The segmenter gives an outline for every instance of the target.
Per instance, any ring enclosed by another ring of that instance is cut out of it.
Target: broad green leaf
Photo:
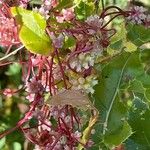
[[[121,50],[121,49],[123,46],[123,41],[121,40],[119,40],[113,43],[111,43],[111,45],[109,47],[114,50],[118,50],[117,51]]]
[[[120,26],[120,29],[118,29],[117,33],[113,36],[112,37],[110,41],[111,41],[109,47],[108,45],[107,52],[111,55],[115,53],[115,51],[123,50],[121,49],[125,48],[123,49],[127,52],[133,52],[137,50],[137,46],[131,42],[129,41],[127,41],[127,32],[125,27],[125,23],[122,22]]]
[[[147,100],[144,102],[150,102],[150,97],[149,93],[150,85],[150,76],[149,72],[146,72],[145,69],[146,67],[144,66],[149,66],[148,61],[149,63],[149,50],[145,50],[141,52],[139,56],[140,56],[139,58],[135,59],[133,59],[134,64],[136,61],[137,65],[134,68],[134,72],[135,70],[135,69],[139,71],[139,75],[135,74],[134,77],[135,75],[135,80],[130,81],[129,86],[125,88],[129,89],[127,90],[132,92],[136,95],[139,95],[139,93],[142,97],[143,95],[143,100]],[[131,76],[127,74],[127,77],[131,78]],[[141,63],[145,63],[144,65]]]
[[[145,96],[150,102],[150,88],[147,88],[145,91]]]
[[[127,32],[128,30],[127,37],[127,38],[137,46],[140,46],[144,44],[145,43],[150,42],[150,28],[145,28],[145,27],[141,25],[137,25],[129,24],[127,26]]]
[[[129,106],[127,105],[127,101],[123,100],[126,99],[121,95],[128,87],[129,91],[130,91],[142,93],[142,95],[144,95],[145,89],[149,84],[145,78],[145,75],[148,79],[148,75],[146,75],[142,65],[140,59],[140,55],[138,51],[135,52],[131,53],[122,53],[122,55],[118,56],[115,58],[109,63],[103,66],[101,71],[100,72],[101,76],[99,79],[99,84],[95,86],[95,93],[93,96],[93,98],[95,105],[100,112],[100,122],[97,128],[96,127],[97,133],[95,137],[95,141],[98,142],[98,140],[111,148],[113,147],[111,146],[118,146],[114,143],[120,144],[119,143],[125,142],[124,141],[127,137],[131,135],[130,128],[126,134],[126,138],[124,136],[120,136],[123,131],[124,122],[127,121],[128,112]],[[108,138],[109,136],[110,140],[104,140]],[[129,95],[131,99],[133,95]],[[111,137],[113,137],[112,140],[111,139],[110,141]],[[142,89],[138,89],[138,87],[140,88]]]
[[[45,31],[46,25],[46,21],[39,13],[28,10],[18,7],[13,7],[12,6],[11,11],[14,17],[16,17],[17,20],[19,25],[21,26],[20,30],[19,35],[21,41],[29,51],[30,51],[37,54],[48,55],[52,50],[52,44],[50,39],[47,35]]]
[[[137,143],[138,144],[143,146],[143,148],[139,150],[145,150],[144,146],[145,147],[149,149],[150,149],[150,142],[149,144],[150,138],[150,134],[149,130],[150,124],[150,110],[148,105],[142,101],[143,100],[137,97],[134,98],[136,99],[134,99],[132,107],[130,108],[129,119],[129,124],[130,124],[132,128],[134,133],[130,138],[132,141],[133,142]],[[127,144],[129,144],[128,142]]]
[[[132,135],[132,130],[129,124],[125,121],[123,125],[121,126],[123,127],[121,127],[116,131],[110,135],[106,135],[104,139],[104,143],[106,143],[108,147],[113,147],[120,144],[121,143],[127,139],[128,137]]]
[[[142,99],[146,102],[150,102],[150,86],[149,88],[145,88],[144,86],[144,82],[143,84],[140,80],[135,79],[137,80],[135,80],[131,82],[130,83],[128,89],[128,91],[130,91],[134,93],[134,95],[139,95],[139,94],[144,98]]]
[[[103,138],[104,139],[104,143],[112,148],[113,145],[114,147],[114,140],[118,144],[122,143],[131,133],[130,129],[128,128],[126,135],[126,137],[124,136],[120,136],[124,129],[123,127],[127,116],[127,109],[124,102],[120,99],[119,92],[122,81],[123,82],[124,78],[127,73],[131,75],[132,76],[136,75],[134,74],[140,75],[140,71],[139,73],[136,69],[134,73],[132,71],[136,65],[136,60],[134,63],[132,62],[135,58],[133,57],[137,57],[135,53],[134,55],[125,53],[116,58],[111,62],[104,67],[102,71],[102,75],[99,80],[99,84],[95,87],[95,94],[93,95],[94,99],[95,105],[100,112],[100,120],[101,124],[99,126],[99,137]],[[112,137],[116,132],[116,136],[114,136],[113,140],[105,143],[105,138],[109,136]]]

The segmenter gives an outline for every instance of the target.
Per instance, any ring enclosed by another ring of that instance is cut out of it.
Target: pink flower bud
[[[8,88],[4,90],[3,93],[4,95],[8,97],[12,97],[14,92],[10,89]]]

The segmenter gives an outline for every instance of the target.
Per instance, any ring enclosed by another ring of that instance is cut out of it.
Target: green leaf
[[[147,88],[145,91],[145,95],[148,100],[150,101],[150,88]]]
[[[33,53],[45,55],[49,55],[52,50],[52,46],[50,38],[47,35],[45,31],[46,25],[46,20],[38,13],[31,11],[18,7],[13,7],[12,6],[11,11],[14,17],[16,17],[17,20],[19,25],[21,25],[20,32],[19,31],[19,36],[21,41],[29,51],[33,52]]]
[[[127,122],[126,120],[123,125],[121,126],[123,127],[121,127],[116,131],[110,135],[106,135],[104,139],[104,143],[106,143],[108,147],[113,147],[117,145],[118,145],[124,141],[130,136],[132,135],[132,130],[130,126]]]
[[[65,48],[69,48],[75,45],[76,43],[75,38],[71,36],[66,36],[65,38],[65,42],[63,47]]]
[[[137,97],[134,98],[136,99],[134,99],[132,107],[130,108],[129,117],[129,124],[130,124],[132,128],[134,133],[134,134],[129,138],[133,141],[138,144],[143,146],[144,147],[148,147],[149,150],[150,148],[150,134],[149,130],[150,124],[150,110],[148,105],[142,101],[143,100]],[[143,148],[144,149],[139,149],[141,150],[145,149]]]
[[[112,148],[112,146],[116,146],[124,141],[131,133],[130,127],[126,127],[128,132],[127,131],[126,136],[125,138],[125,134],[121,136],[122,131],[124,133],[125,128],[124,127],[129,125],[125,124],[127,125],[124,124],[127,116],[127,109],[125,104],[121,99],[119,93],[121,86],[122,83],[126,74],[128,74],[132,76],[136,75],[140,75],[139,68],[135,67],[135,66],[139,64],[135,61],[138,57],[140,55],[136,54],[131,54],[123,53],[122,55],[117,57],[104,67],[102,71],[102,75],[99,80],[99,84],[95,87],[95,94],[93,95],[94,99],[95,105],[100,112],[100,118],[101,125],[99,125],[99,137],[103,138],[104,143]],[[106,140],[109,136],[114,138],[108,142],[108,140]],[[114,133],[117,135],[113,137]],[[117,145],[114,144],[117,143]]]
[[[123,21],[120,26],[120,30],[119,28],[117,32],[114,36],[111,37],[110,44],[107,49],[107,52],[111,55],[113,55],[115,52],[116,51],[122,50],[123,47],[125,51],[128,52],[133,52],[137,50],[137,46],[131,42],[129,41],[127,41],[127,32],[125,27],[125,23]]]
[[[13,145],[13,149],[16,150],[21,150],[22,148],[20,143],[16,142],[14,142]]]
[[[149,146],[144,145],[136,143],[134,140],[130,139],[128,139],[124,145],[126,150],[137,150],[135,149],[140,150],[149,150]]]
[[[6,138],[5,137],[1,139],[0,140],[0,149],[3,149],[4,145],[5,147]]]
[[[73,0],[59,0],[59,3],[57,7],[56,6],[57,11],[59,9],[60,10],[71,7],[73,4]]]
[[[137,46],[134,44],[130,42],[126,42],[125,45],[125,51],[128,52],[133,52],[137,50]]]
[[[131,133],[129,127],[128,133],[126,133],[126,138],[124,136],[120,136],[122,132],[124,132],[123,128],[125,120],[126,121],[127,121],[128,115],[128,111],[129,107],[127,102],[124,96],[122,96],[122,92],[127,95],[126,90],[126,89],[135,93],[135,91],[144,95],[145,89],[146,87],[148,90],[150,80],[149,76],[146,74],[141,63],[140,57],[140,53],[138,51],[131,53],[127,53],[125,52],[115,58],[110,62],[105,65],[103,65],[102,69],[99,74],[101,75],[99,79],[99,84],[95,86],[95,92],[93,96],[93,98],[95,105],[100,112],[100,123],[96,129],[97,133],[97,135],[93,139],[97,142],[95,143],[101,142],[110,147],[110,149],[114,146],[118,146],[114,144],[118,144],[123,142]],[[128,98],[133,98],[133,94],[130,94],[132,95]],[[147,97],[149,96],[148,93],[150,91],[147,91]],[[111,137],[113,137],[112,140],[111,139],[110,141]],[[105,140],[108,138],[110,140]]]
[[[81,20],[85,20],[88,16],[92,15],[93,11],[94,13],[94,7],[95,9],[94,4],[93,2],[80,1],[80,2],[75,8],[75,12],[77,19]]]
[[[39,121],[35,118],[31,118],[33,119],[30,119],[29,124],[30,127],[32,128],[36,126],[38,122]]]
[[[129,89],[127,90],[139,96],[140,95],[142,96],[144,101],[146,102],[150,102],[150,96],[149,92],[150,86],[150,76],[145,70],[145,65],[144,67],[142,63],[143,63],[149,60],[149,51],[144,52],[142,51],[139,56],[135,59],[133,59],[133,63],[137,62],[136,63],[137,65],[131,70],[136,73],[131,76],[131,74],[127,74],[125,75],[129,78],[133,78],[134,76],[134,80],[130,80],[128,87],[125,88]],[[148,64],[144,64],[147,66],[147,65],[149,66]],[[148,55],[146,54],[147,52],[148,54]]]
[[[16,63],[15,63],[11,65],[10,64],[8,71],[5,73],[9,76],[11,76],[19,74],[21,70],[21,68],[20,64]]]
[[[140,46],[144,44],[145,43],[150,42],[150,28],[145,28],[145,27],[141,25],[137,25],[129,24],[127,26],[127,32],[128,30],[127,37],[127,38],[137,46]]]
[[[129,85],[128,90],[133,92],[144,93],[145,91],[144,87],[143,86],[142,82],[136,79],[132,81],[131,81]]]
[[[117,31],[115,35],[111,37],[111,43],[114,43],[121,40],[124,41],[126,41],[126,36],[127,32],[125,27],[125,23],[123,22],[121,22],[120,27]]]

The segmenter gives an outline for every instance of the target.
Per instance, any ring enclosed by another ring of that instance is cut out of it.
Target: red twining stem
[[[55,52],[57,56],[58,61],[60,68],[61,73],[64,81],[64,85],[67,90],[67,88],[66,77],[64,71],[61,61],[59,56],[58,49],[55,49]]]
[[[48,65],[50,70],[49,79],[49,87],[50,93],[52,96],[52,70],[53,72],[52,68],[53,70],[53,65],[54,53],[51,55],[51,61],[49,62],[46,58],[46,61]]]

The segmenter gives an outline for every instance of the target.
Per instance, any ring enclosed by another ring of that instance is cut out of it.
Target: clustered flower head
[[[64,149],[67,150],[71,149],[73,150],[77,148],[79,142],[80,143],[87,148],[93,145],[89,145],[90,142],[91,144],[91,140],[87,141],[87,143],[82,143],[81,140],[82,135],[81,131],[83,124],[80,123],[81,119],[82,119],[80,115],[75,113],[74,109],[72,106],[68,105],[63,105],[65,106],[50,106],[52,107],[46,106],[42,106],[41,110],[37,109],[32,114],[32,120],[25,126],[21,128],[25,135],[28,140],[35,144],[35,150],[60,150]],[[36,126],[32,129],[32,121],[37,121],[37,122]]]
[[[77,72],[80,72],[84,70],[82,69],[88,69],[92,66],[94,66],[94,62],[95,60],[94,55],[93,57],[91,53],[80,53],[78,56],[71,60],[70,64],[71,68],[76,69]]]
[[[96,76],[94,75],[89,75],[91,76],[83,77],[75,78],[71,77],[70,80],[70,81],[72,85],[72,89],[81,90],[86,91],[84,92],[89,93],[93,94],[94,92],[94,87],[97,83],[98,85],[98,81]]]
[[[42,0],[42,4],[40,8],[38,9],[36,6],[33,10],[37,12],[38,12],[47,19],[50,17],[49,12],[52,8],[55,8],[58,4],[58,0]]]
[[[98,16],[99,15],[96,15],[88,17],[86,21],[88,25],[93,26],[91,27],[101,28],[103,24],[103,19]]]
[[[62,10],[59,16],[56,17],[56,18],[59,23],[63,23],[65,21],[70,21],[75,17],[74,10],[73,8],[69,8],[67,9],[62,9]]]
[[[18,35],[17,28],[16,26],[13,18],[7,18],[6,16],[0,15],[0,45],[5,47],[8,46],[13,45],[18,43]]]
[[[135,6],[131,7],[129,15],[127,18],[128,20],[135,24],[143,24],[145,21],[147,17],[147,11],[144,7],[140,6]]]

